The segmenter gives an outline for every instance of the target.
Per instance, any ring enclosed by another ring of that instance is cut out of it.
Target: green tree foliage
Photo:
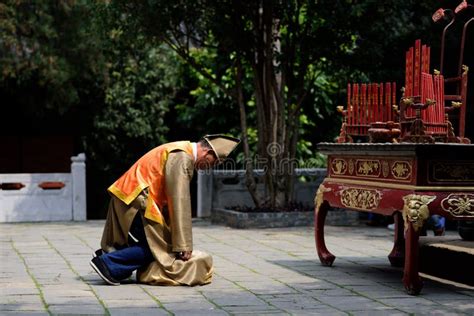
[[[177,58],[168,47],[149,44],[142,34],[138,34],[133,38],[125,37],[120,12],[112,10],[107,5],[97,4],[95,22],[101,29],[100,36],[102,44],[102,53],[106,67],[106,75],[104,79],[104,104],[96,110],[96,115],[92,118],[93,128],[85,143],[94,160],[105,170],[122,170],[132,163],[138,157],[146,151],[164,142],[168,127],[164,120],[170,103],[173,99],[179,85]]]
[[[86,148],[90,148],[91,158],[98,161],[104,170],[115,170],[124,168],[146,151],[164,142],[169,128],[164,119],[175,93],[177,78],[173,66],[176,62],[173,55],[163,47],[154,48],[145,46],[144,48],[135,50],[131,54],[114,55],[109,58],[113,63],[109,69],[110,77],[105,88],[105,103],[94,118],[92,135],[87,139]]]
[[[100,80],[103,74],[101,54],[94,24],[91,19],[93,6],[87,3],[61,0],[53,2],[45,1],[8,1],[0,3],[0,87],[7,90],[16,97],[16,101],[22,104],[31,111],[39,112],[52,108],[56,111],[64,113],[71,107],[80,103],[80,98],[88,95],[93,87],[101,84]]]
[[[185,91],[186,95],[178,101],[175,107],[175,120],[179,128],[189,129],[190,126],[197,135],[204,135],[210,133],[221,133],[224,131],[228,133],[235,134],[239,134],[239,121],[237,115],[228,115],[238,111],[237,105],[233,100],[211,81],[193,68],[179,60],[182,62],[180,74],[181,79],[187,82]],[[195,49],[192,53],[195,58],[205,65],[206,69],[214,69],[218,66],[218,61],[215,54],[206,49]],[[225,85],[229,87],[234,85],[234,79],[232,73],[228,72],[222,74],[222,79]]]
[[[109,64],[107,83],[104,89],[105,98],[104,102],[97,110],[92,119],[92,126],[90,131],[84,138],[84,146],[89,157],[89,164],[90,176],[95,179],[91,186],[98,186],[91,196],[99,193],[95,200],[100,200],[105,194],[105,189],[133,164],[139,157],[152,148],[166,141],[165,135],[169,131],[169,126],[164,119],[175,92],[177,80],[176,73],[173,68],[175,61],[173,55],[164,47],[153,48],[148,45],[126,49],[119,49],[113,44],[114,49],[105,51],[105,57]],[[102,213],[106,210],[105,205],[101,209]]]
[[[181,90],[180,65],[176,55],[166,45],[156,45],[148,42],[142,33],[131,38],[124,36],[124,27],[120,13],[103,4],[97,4],[96,9],[95,24],[101,27],[99,33],[102,44],[102,54],[105,61],[104,94],[103,103],[94,111],[95,115],[91,119],[91,130],[84,138],[84,146],[91,159],[91,173],[100,180],[101,191],[112,182],[142,155],[149,150],[165,142],[171,124],[165,118],[177,94]]]

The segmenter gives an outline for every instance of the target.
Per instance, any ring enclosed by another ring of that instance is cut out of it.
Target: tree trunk
[[[237,54],[236,61],[236,69],[235,76],[237,97],[237,101],[239,106],[241,130],[242,130],[242,142],[244,151],[245,163],[245,171],[246,185],[256,207],[261,207],[262,203],[262,199],[258,191],[254,175],[252,160],[250,156],[250,151],[248,142],[247,127],[247,119],[244,100],[242,88],[242,77],[243,72],[240,54]]]
[[[284,103],[284,88],[281,84],[281,78],[274,65],[277,63],[274,50],[278,46],[276,42],[277,36],[276,22],[273,17],[273,7],[271,2],[261,1],[259,13],[255,21],[254,29],[256,33],[257,47],[254,57],[249,61],[252,66],[255,85],[255,95],[257,110],[257,120],[259,129],[258,148],[263,162],[265,186],[267,197],[265,204],[271,207],[284,207],[287,202],[288,182],[285,173],[289,170],[285,170],[288,162],[289,153],[286,139],[289,135],[285,119],[286,115]]]

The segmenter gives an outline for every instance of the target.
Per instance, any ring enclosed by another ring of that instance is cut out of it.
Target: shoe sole
[[[104,276],[97,267],[91,260],[90,262],[89,262],[91,266],[98,275],[106,282],[111,285],[115,285],[116,286],[121,284],[118,282],[114,282],[109,280],[105,277]]]
[[[94,258],[98,256],[96,252],[99,250],[97,250],[92,253],[92,257]],[[102,254],[104,254],[104,251],[102,251]]]

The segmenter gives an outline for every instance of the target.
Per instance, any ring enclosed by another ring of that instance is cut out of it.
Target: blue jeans
[[[112,252],[103,254],[99,257],[107,267],[112,277],[119,281],[127,278],[131,275],[133,271],[146,266],[154,260],[154,258],[147,243],[142,221],[140,214],[138,212],[132,223],[128,240],[129,246]]]
[[[445,218],[439,215],[432,215],[428,220],[428,224],[433,230],[437,230],[444,229],[445,227]]]

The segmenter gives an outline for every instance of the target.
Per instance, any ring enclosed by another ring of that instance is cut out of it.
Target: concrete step
[[[463,240],[459,237],[453,236],[443,236],[439,237],[420,237],[420,272],[440,278],[472,286],[474,286],[474,241],[467,241]]]

